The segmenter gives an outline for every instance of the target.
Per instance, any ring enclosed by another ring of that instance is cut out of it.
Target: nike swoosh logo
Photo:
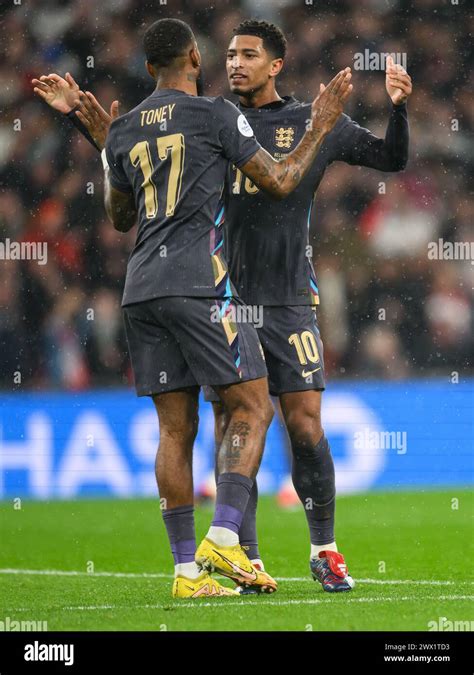
[[[249,581],[255,581],[257,578],[257,573],[254,572],[253,574],[247,572],[241,568],[235,563],[218,551],[213,549],[215,553],[217,553],[221,558],[224,561],[229,565],[234,572],[238,574],[243,578]]]
[[[307,377],[313,373],[317,372],[317,371],[321,370],[321,367],[319,367],[315,369],[310,371],[303,370],[302,372],[302,376],[305,377]]]

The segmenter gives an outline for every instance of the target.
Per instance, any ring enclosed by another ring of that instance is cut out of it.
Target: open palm
[[[386,90],[394,105],[404,104],[412,92],[412,83],[411,78],[406,71],[401,65],[395,63],[392,57],[388,55],[386,63]]]
[[[33,79],[32,83],[34,86],[34,92],[38,95],[49,105],[54,109],[65,114],[69,112],[79,104],[79,86],[68,72],[64,78],[54,73],[52,73],[47,76],[43,75],[38,79]]]

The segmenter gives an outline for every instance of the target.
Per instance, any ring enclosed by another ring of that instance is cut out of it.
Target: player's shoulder
[[[110,136],[114,136],[119,131],[123,133],[129,125],[133,123],[136,118],[136,113],[141,109],[141,104],[127,112],[122,114],[118,117],[114,119],[111,123],[108,134]]]
[[[302,124],[306,124],[309,119],[311,119],[311,103],[301,101],[293,96],[284,96],[283,99],[284,103],[280,106],[270,111],[272,114],[271,116],[279,119],[283,119],[289,123],[293,123],[298,125]]]
[[[236,106],[232,102],[221,95],[213,97],[200,97],[202,98],[206,98],[209,106],[214,114],[219,115],[225,115],[230,113],[228,112],[235,113],[235,111],[240,112]]]
[[[350,125],[356,124],[352,118],[348,115],[345,113],[341,113],[341,114],[336,124],[336,126],[343,127]]]
[[[309,102],[302,101],[291,95],[283,96],[284,103],[282,107],[276,109],[287,114],[290,113],[297,115],[299,114],[307,116],[311,114],[311,103]]]
[[[293,96],[284,97],[287,99],[286,108],[292,110],[298,111],[302,110],[306,111],[311,110],[311,102],[304,101],[300,101],[300,100]]]
[[[207,97],[200,97],[207,99],[212,105],[217,106],[222,106],[226,107],[229,105],[233,107],[235,107],[233,103],[222,95],[217,95],[219,96]]]
[[[347,152],[348,148],[358,143],[359,136],[361,128],[350,116],[345,113],[341,113],[336,123],[325,139],[323,145],[323,151],[331,153],[337,152],[338,147],[343,153]]]
[[[354,132],[359,126],[350,116],[345,113],[341,113],[336,123],[330,133],[329,136],[335,137],[343,133],[345,134]]]
[[[247,121],[245,116],[239,108],[233,103],[222,96],[208,97],[209,113],[209,118],[216,126],[223,127],[232,127],[237,126],[243,135],[253,135]]]
[[[301,116],[301,118],[307,120],[311,119],[312,111],[312,102],[302,101],[299,100],[294,97],[288,97],[288,102],[284,109],[286,113],[293,113],[296,117]],[[331,133],[337,134],[349,126],[354,126],[355,124],[351,117],[344,113],[342,113],[339,118]]]

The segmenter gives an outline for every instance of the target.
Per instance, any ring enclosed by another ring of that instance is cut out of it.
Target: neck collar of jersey
[[[186,91],[176,89],[168,88],[162,88],[158,89],[155,89],[152,94],[152,96],[155,95],[180,95],[178,94],[185,95],[190,95],[185,92]]]
[[[268,110],[277,110],[282,108],[291,103],[295,102],[297,100],[292,96],[283,96],[281,100],[274,101],[259,107],[255,108],[246,106],[239,102],[238,107],[243,110],[247,111]]]

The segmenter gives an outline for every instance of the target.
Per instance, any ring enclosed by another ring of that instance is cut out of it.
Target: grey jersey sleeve
[[[129,193],[133,191],[133,188],[123,166],[117,146],[117,122],[113,122],[107,136],[105,148],[107,160],[109,167],[109,179],[112,187],[121,192]]]
[[[223,155],[239,168],[252,158],[261,147],[256,139],[253,131],[245,116],[238,110],[234,104],[222,97],[217,97],[214,104],[214,116],[218,125],[218,135]]]

